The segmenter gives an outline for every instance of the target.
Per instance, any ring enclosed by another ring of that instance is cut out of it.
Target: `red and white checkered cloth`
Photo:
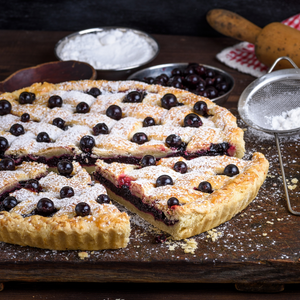
[[[268,67],[263,64],[259,62],[255,55],[254,45],[247,42],[241,42],[241,43],[225,49],[215,56],[219,60],[228,66],[238,70],[238,71],[249,74],[256,77],[259,77],[267,73]],[[282,22],[284,24],[294,28],[300,31],[300,13],[287,19]]]

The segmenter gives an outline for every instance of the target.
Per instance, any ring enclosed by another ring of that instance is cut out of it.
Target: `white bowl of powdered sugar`
[[[74,60],[88,63],[96,69],[98,74],[98,79],[107,79],[112,80],[125,79],[134,71],[146,65],[156,57],[159,51],[158,43],[149,35],[144,32],[135,29],[114,27],[104,27],[102,28],[93,28],[77,32],[67,36],[59,41],[55,47],[55,53],[59,60]]]

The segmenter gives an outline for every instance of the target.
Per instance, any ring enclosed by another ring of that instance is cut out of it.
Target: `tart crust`
[[[159,174],[165,173],[175,176],[174,172],[172,168],[175,162],[180,160],[185,161],[183,158],[169,158],[161,159],[158,166],[146,167],[138,170],[136,166],[131,166],[115,163],[109,165],[99,159],[96,163],[95,178],[104,177],[115,185],[115,187],[120,187],[120,178],[127,178],[128,186],[132,195],[140,198],[140,201],[154,207],[164,213],[167,218],[174,221],[172,225],[168,225],[161,220],[159,220],[152,214],[140,210],[126,199],[120,195],[117,194],[106,186],[109,195],[114,199],[155,226],[168,233],[176,240],[187,238],[209,230],[229,220],[238,213],[248,206],[249,204],[256,196],[267,175],[269,165],[263,154],[259,153],[254,153],[251,161],[244,161],[236,158],[224,157],[210,157],[198,158],[191,161],[186,161],[189,167],[203,173],[197,179],[197,186],[190,178],[188,174],[180,174],[174,179],[174,185],[155,188],[153,183]],[[232,177],[221,175],[217,175],[229,163],[233,163],[239,166],[240,173]],[[210,182],[213,188],[213,193],[209,194],[195,190],[200,181],[206,180]],[[175,205],[170,208],[167,205],[167,200],[171,197],[176,197],[179,201],[181,205]],[[146,168],[151,168],[155,170],[147,172]],[[175,188],[182,185],[186,188]],[[158,188],[161,192],[155,192]],[[143,173],[140,177],[138,173]]]
[[[93,184],[90,175],[77,162],[73,162],[73,172],[70,178],[51,172],[46,176],[40,179],[39,183],[42,190],[38,192],[33,191],[23,188],[10,193],[10,195],[15,197],[19,203],[9,211],[0,211],[0,240],[4,242],[21,245],[56,250],[91,250],[114,249],[126,247],[129,241],[130,229],[129,216],[124,212],[120,212],[113,204],[100,204],[96,202],[96,197],[100,194],[106,194],[105,188],[99,184]],[[46,216],[34,214],[37,202],[44,197],[51,199],[54,203],[56,211],[54,215]],[[34,165],[36,172],[28,173],[26,179],[35,178],[42,173],[47,166],[32,162],[27,163],[23,162],[17,169],[24,169],[28,165]],[[89,204],[91,208],[91,214],[84,216],[76,216],[74,208],[79,202],[84,202]],[[64,186],[71,186],[74,190],[74,196],[70,198],[66,198],[60,199],[59,195],[60,189]],[[20,174],[19,171],[3,171]],[[15,177],[16,186],[20,178]],[[0,177],[4,172],[0,171]]]

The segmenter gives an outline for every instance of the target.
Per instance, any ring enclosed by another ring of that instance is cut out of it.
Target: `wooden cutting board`
[[[209,233],[203,233],[194,237],[197,247],[193,253],[189,253],[188,244],[192,244],[193,240],[174,242],[156,243],[155,238],[159,235],[136,216],[132,217],[132,231],[128,248],[117,250],[93,251],[55,251],[24,247],[0,243],[0,278],[2,282],[11,281],[47,281],[106,282],[198,282],[221,283],[272,283],[276,284],[300,282],[300,217],[294,216],[287,212],[275,142],[272,136],[260,133],[251,129],[246,129],[245,134],[247,157],[257,150],[264,153],[270,162],[270,169],[269,174],[256,199],[242,212],[229,221]],[[290,189],[290,197],[295,209],[300,206],[299,200],[300,190],[300,134],[288,138],[284,138],[281,143],[287,178]],[[246,127],[240,120],[240,127]]]

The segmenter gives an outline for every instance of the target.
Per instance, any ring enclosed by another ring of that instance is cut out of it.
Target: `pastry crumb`
[[[198,248],[198,244],[195,239],[191,238],[193,239],[186,239],[184,240],[186,243],[182,248],[186,254],[187,253],[195,254],[195,250]]]
[[[168,242],[167,240],[166,243],[169,247],[170,252],[171,251],[173,251],[178,247],[179,247],[184,250],[184,253],[189,254],[195,254],[195,250],[198,248],[198,244],[195,239],[191,238],[192,239],[186,239],[182,242],[183,241],[174,241],[168,238]]]
[[[84,260],[84,259],[89,257],[89,254],[86,252],[79,252],[78,255],[80,259]]]
[[[267,233],[262,233],[263,236],[267,236]]]
[[[169,249],[170,251],[174,251],[176,247],[174,246],[176,245],[169,245]]]
[[[214,242],[215,241],[222,236],[222,233],[221,232],[217,232],[217,230],[215,229],[211,229],[213,230],[209,230],[207,231],[208,235],[206,237],[211,239]]]
[[[291,190],[292,190],[296,189],[297,185],[288,185],[288,189]]]

